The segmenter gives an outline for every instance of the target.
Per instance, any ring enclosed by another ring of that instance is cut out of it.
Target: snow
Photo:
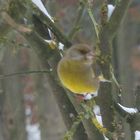
[[[56,46],[56,42],[52,40],[45,40],[47,39],[43,40],[49,44],[54,44],[54,46]],[[49,34],[51,34],[51,31],[49,30],[50,31]]]
[[[74,117],[74,114],[73,113],[69,113],[69,117],[72,118]]]
[[[100,107],[97,105],[95,105],[93,109],[93,111],[95,114],[97,120],[100,124],[101,125],[103,126],[102,118],[100,114]],[[109,140],[104,134],[103,135],[105,140]]]
[[[95,105],[93,109],[93,111],[95,115],[98,122],[103,126],[102,118],[100,112],[100,107],[97,105]]]
[[[32,114],[32,111],[30,107],[26,107],[25,112],[26,116],[28,116]]]
[[[32,1],[41,11],[53,21],[52,17],[50,15],[44,6],[41,0],[32,0]]]
[[[96,115],[96,118],[98,122],[102,125],[103,125],[102,121],[102,117],[98,115]]]
[[[58,47],[60,50],[64,50],[64,45],[63,44],[59,42]]]
[[[95,105],[93,109],[93,111],[96,115],[100,115],[100,107],[97,105]]]
[[[39,125],[38,123],[34,124],[27,124],[26,126],[27,136],[28,138],[26,139],[31,140],[41,140],[41,136],[40,132]]]
[[[111,4],[108,4],[108,18],[109,20],[115,8],[116,7]]]
[[[98,96],[98,89],[96,92],[92,92],[88,94],[86,92],[85,94],[83,93],[84,94],[84,98],[85,100],[89,100],[97,96]]]
[[[103,126],[103,124],[101,115],[98,115],[97,115],[95,114],[97,121]],[[99,108],[99,112],[97,113],[99,114],[100,113],[100,109],[98,106],[95,110],[94,109],[94,114],[96,111],[96,109],[98,110],[97,108]],[[104,134],[103,135],[105,140],[109,140]]]
[[[106,140],[110,140],[104,135],[103,135],[105,139]]]
[[[44,14],[48,17],[49,17],[52,22],[54,22],[53,18],[51,16],[48,12],[46,8],[44,6],[41,0],[32,0],[32,1]],[[49,28],[48,30],[51,38],[52,38],[51,32]],[[48,41],[50,40],[46,40],[44,41]],[[52,41],[52,40],[51,39],[51,41]]]
[[[93,108],[93,111],[95,115],[98,122],[103,126],[102,118],[100,112],[100,107],[97,105],[96,104]]]
[[[136,113],[138,112],[137,108],[131,108],[125,107],[118,103],[118,104],[122,109],[131,114]]]
[[[54,22],[53,18],[51,16],[48,12],[46,8],[44,6],[41,0],[32,0],[32,1],[44,14],[49,17],[52,22]],[[58,47],[61,51],[62,50],[64,49],[64,45],[63,44],[59,42]],[[50,36],[52,37],[50,29],[48,29]],[[53,41],[51,40],[44,40],[49,43],[49,41]],[[63,56],[62,53],[61,56]]]
[[[84,97],[85,100],[90,100],[92,97],[92,95],[90,94],[85,94]]]
[[[140,131],[136,130],[138,131],[135,131],[135,140],[140,140]]]

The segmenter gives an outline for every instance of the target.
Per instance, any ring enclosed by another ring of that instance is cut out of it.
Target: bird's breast
[[[58,75],[63,85],[70,90],[75,93],[79,93],[80,94],[85,93],[94,92],[98,89],[99,83],[99,81],[93,77],[93,72],[91,68],[90,67],[86,68],[83,66],[81,66],[69,63],[60,63],[58,67]]]

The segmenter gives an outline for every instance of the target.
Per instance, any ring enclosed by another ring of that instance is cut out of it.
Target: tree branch
[[[19,32],[28,33],[26,32],[31,32],[31,29],[24,26],[16,23],[6,12],[2,12],[1,14],[3,19],[4,19],[6,23],[7,23],[13,28],[19,31]]]
[[[71,102],[65,93],[64,89],[58,84],[58,81],[56,81],[54,75],[56,74],[50,75],[51,74],[47,75],[47,76],[50,86],[59,106],[61,112],[64,119],[64,121],[67,127],[70,128],[73,122],[73,118],[70,118],[69,116],[69,112],[70,112],[76,116],[77,116],[77,111],[76,113],[75,108],[71,103]],[[48,63],[48,59],[52,56],[54,56],[57,58],[53,60],[53,65],[50,61],[50,64],[56,67],[56,65],[60,58],[57,51],[50,48],[48,44],[36,33],[32,31],[27,33],[20,32],[26,39],[36,52],[41,60],[42,65],[45,67],[47,66],[49,69],[50,67]],[[95,131],[91,131],[95,129],[92,123],[87,120],[88,121],[85,121],[86,130],[87,130],[89,138],[92,140],[93,136],[96,137],[97,137],[97,133],[101,138],[101,135]],[[82,124],[81,123],[79,128],[77,131],[75,139],[76,138],[80,140],[85,140],[87,139],[87,135],[83,132],[85,132],[84,128]],[[18,29],[17,31],[19,31]],[[66,42],[68,42],[67,40]],[[65,109],[64,107],[65,105]]]
[[[83,2],[81,0],[79,3],[78,13],[74,24],[72,29],[69,34],[68,37],[70,40],[74,37],[75,33],[79,30],[79,26],[83,13],[85,7]]]
[[[40,74],[49,73],[52,71],[50,70],[40,70],[36,71],[38,70],[34,70],[32,71],[28,71],[18,72],[12,73],[1,75],[0,74],[0,79],[3,79],[8,78],[14,76],[23,76],[29,74]]]
[[[102,7],[101,14],[101,21],[102,25],[101,29],[99,33],[99,49],[100,55],[99,62],[98,62],[100,66],[104,77],[109,80],[111,79],[111,72],[110,68],[112,56],[112,49],[111,42],[122,20],[126,12],[130,2],[130,0],[121,0],[117,5],[108,23],[107,18],[103,18],[107,16],[107,9],[106,11],[107,5],[106,0],[104,2],[104,6]],[[101,84],[99,94],[99,98],[100,102],[101,112],[103,119],[103,123],[106,128],[111,131],[113,131],[115,130],[114,121],[114,116],[115,116],[113,107],[112,88],[112,83],[106,82],[102,83]],[[107,100],[104,100],[105,99]]]
[[[140,124],[139,126],[140,118],[140,113],[139,112],[133,113],[126,112],[120,105],[119,107],[119,104],[115,101],[113,101],[114,105],[114,106],[116,110],[121,116],[123,118],[125,118],[125,121],[130,124],[131,131],[132,129],[134,133],[137,129],[138,130],[140,131]]]
[[[45,15],[39,10],[35,9],[37,10],[34,10],[34,13],[39,16],[40,20],[42,21],[45,26],[46,24],[46,27],[50,29],[55,36],[56,36],[57,40],[65,45],[65,47],[70,47],[72,44],[62,32],[56,27],[55,23],[54,23],[49,19],[51,18],[49,18]]]
[[[64,89],[57,83],[59,82],[55,80],[54,76],[47,74],[48,81],[52,91],[53,92],[58,104],[62,115],[65,123],[68,129],[69,128],[70,128],[73,122],[73,117],[72,119],[69,115],[70,111],[75,117],[77,114],[77,113],[74,108],[69,99],[65,93]],[[47,66],[47,69],[51,67],[49,66],[48,62],[48,59],[53,56],[55,55],[53,54],[58,54],[57,51],[50,48],[49,44],[44,41],[38,34],[31,30],[32,31],[27,33],[25,32],[21,32],[21,30],[16,30],[21,33],[29,43],[31,47],[35,50],[39,57],[43,66],[44,67],[46,68]],[[87,135],[83,132],[85,132],[85,130],[81,123],[80,126],[75,135],[75,140],[87,140]],[[62,42],[63,43],[68,45],[69,44],[70,44],[65,37],[63,39],[63,34],[61,37],[61,33],[58,29],[56,29],[56,28],[52,22],[49,21],[49,25],[47,24],[54,32],[55,29],[58,31],[56,34],[56,36],[57,34]],[[9,26],[13,28],[12,24],[9,24]],[[52,24],[53,24],[53,27],[50,27]],[[26,13],[26,9],[24,12]],[[15,30],[18,28],[14,28]],[[59,32],[60,34],[60,36],[58,33]],[[24,2],[21,3],[24,4]],[[5,22],[7,22],[6,19]],[[15,18],[17,17],[12,17]],[[12,8],[11,10],[13,10]],[[44,16],[43,14],[42,16]]]
[[[93,24],[93,28],[94,27],[97,38],[98,41],[99,39],[99,26],[96,21],[93,15],[93,10],[91,9],[91,5],[89,0],[83,0],[83,1],[85,4],[86,5],[89,16],[90,17]]]
[[[136,107],[140,113],[140,85],[137,85],[135,93],[136,97]]]
[[[120,25],[122,21],[122,19],[123,19],[130,4],[131,0],[122,0],[119,2],[118,3],[115,8],[114,12],[113,12],[111,17],[109,21],[107,26],[109,27],[105,30],[109,30],[109,38],[113,38],[116,33],[116,32],[118,29],[118,28]]]
[[[53,74],[48,74],[46,78],[48,79],[51,89],[59,107],[61,113],[66,126],[69,129],[73,123],[73,117],[72,119],[69,115],[69,113],[71,113],[75,116],[77,116],[77,113],[74,107],[69,99],[66,94],[64,89],[60,86],[58,82],[54,76],[55,76],[54,72]],[[36,33],[32,33],[32,34],[25,35],[26,38],[30,44],[37,54],[41,61],[43,67],[46,68],[46,67],[48,68],[51,66],[49,64],[51,64],[57,66],[54,64],[51,63],[53,62],[49,62],[49,63],[48,65],[48,53],[49,46],[48,46],[41,44],[42,40]],[[83,132],[85,131],[83,126],[81,123],[80,126],[75,136],[75,139],[84,140],[84,139],[86,140],[87,138],[86,134]],[[55,56],[59,59],[56,60],[59,61],[60,57],[60,55],[55,51],[57,50],[53,50],[54,53],[53,54],[50,52],[49,54],[53,56],[53,57]],[[57,63],[56,61],[53,63]],[[55,55],[52,55],[54,54],[55,52]],[[54,68],[53,69],[54,71]]]

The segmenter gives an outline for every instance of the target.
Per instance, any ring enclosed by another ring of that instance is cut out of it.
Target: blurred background
[[[8,77],[2,78],[2,75],[27,71],[37,70],[41,70],[41,64],[39,59],[36,54],[31,48],[28,43],[23,36],[19,34],[16,30],[11,30],[4,34],[3,35],[3,30],[0,26],[0,75],[1,73],[0,80],[0,140],[61,140],[63,136],[66,131],[66,128],[62,119],[61,114],[52,92],[49,86],[48,81],[46,74],[30,74],[19,75]],[[140,82],[140,0],[133,0],[123,21],[119,29],[116,37],[114,38],[112,46],[113,56],[113,64],[116,76],[123,90],[122,97],[117,99],[124,105],[128,107],[135,107],[135,93],[134,95],[135,88]],[[68,35],[71,30],[73,26],[73,22],[76,18],[76,15],[79,4],[78,0],[44,0],[43,2],[50,14],[54,19],[57,25],[61,31]],[[95,42],[95,32],[92,26],[91,21],[88,15],[86,10],[85,10],[79,26],[80,26],[80,30],[76,33],[72,40],[74,44],[75,43],[86,43],[94,46]],[[100,23],[100,5],[103,0],[94,0],[93,3],[93,9],[96,20]],[[8,7],[9,1],[0,0],[0,9],[3,9],[3,7]],[[126,126],[127,135],[125,139],[128,140],[130,139],[129,132],[128,128],[130,127]],[[115,4],[115,0],[109,0],[110,4]],[[5,23],[3,23],[2,19],[0,19],[0,25],[1,25]]]

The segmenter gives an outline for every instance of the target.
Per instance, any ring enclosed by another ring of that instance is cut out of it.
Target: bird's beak
[[[93,60],[95,57],[95,53],[91,52],[90,52],[86,54],[86,58],[90,60]]]

